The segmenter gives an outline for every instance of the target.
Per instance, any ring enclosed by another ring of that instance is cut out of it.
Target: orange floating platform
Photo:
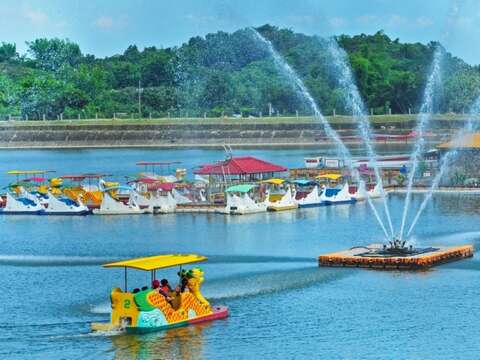
[[[322,255],[318,257],[319,266],[338,267],[351,267],[366,268],[378,270],[424,270],[443,263],[465,259],[473,256],[474,250],[473,246],[469,245],[450,247],[435,247],[424,249],[420,249],[419,253],[408,255],[395,256],[382,254],[381,250],[383,246],[380,244],[374,244],[362,247],[355,247],[344,251]]]

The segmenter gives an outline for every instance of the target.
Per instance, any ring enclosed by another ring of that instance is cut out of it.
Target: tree
[[[74,66],[78,64],[82,56],[82,54],[78,45],[68,40],[69,39],[64,40],[56,38],[52,39],[40,38],[42,39],[37,39],[32,42],[27,42],[28,48],[28,53],[35,61],[35,65],[41,69],[48,71],[56,71],[66,65]]]
[[[0,46],[0,62],[3,62],[13,60],[17,58],[18,57],[18,53],[16,51],[16,45],[14,44],[2,42]]]

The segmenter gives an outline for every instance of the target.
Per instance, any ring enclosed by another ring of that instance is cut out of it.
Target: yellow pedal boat
[[[228,316],[228,308],[224,306],[212,306],[203,296],[200,291],[200,287],[204,280],[203,272],[198,266],[188,270],[182,269],[182,265],[200,262],[207,260],[204,256],[192,254],[172,254],[132,259],[102,265],[106,268],[124,268],[125,280],[123,292],[120,288],[114,288],[111,293],[111,318],[109,323],[91,323],[92,331],[126,330],[127,333],[144,333],[169,329],[209,321],[225,318]],[[180,265],[179,277],[185,291],[172,291],[167,298],[159,289],[148,288],[143,290],[138,289],[134,292],[129,292],[127,286],[127,269],[150,271],[153,285],[156,281],[156,270]]]

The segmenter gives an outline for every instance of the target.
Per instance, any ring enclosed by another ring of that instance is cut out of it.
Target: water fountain
[[[350,152],[341,139],[338,134],[324,117],[315,101],[302,81],[292,68],[274,48],[272,43],[266,39],[257,31],[253,28],[250,28],[255,39],[260,43],[264,45],[273,58],[275,63],[282,73],[288,79],[295,85],[297,90],[308,103],[313,110],[315,118],[321,122],[328,137],[334,141],[337,151],[344,160],[348,167],[350,172],[357,182],[359,184],[363,182],[358,172],[354,169]],[[369,197],[367,197],[367,201],[374,214],[376,219],[385,235],[387,239],[390,237],[377,210]]]
[[[382,177],[377,162],[377,156],[372,144],[372,135],[369,120],[366,114],[365,106],[355,83],[350,66],[348,64],[345,51],[340,48],[335,38],[331,38],[327,40],[327,49],[332,58],[332,63],[339,83],[345,95],[347,108],[352,112],[353,116],[357,121],[359,131],[364,140],[367,155],[374,172],[376,181],[379,185],[381,197],[383,201],[386,218],[389,226],[390,232],[393,238],[394,232],[386,194],[384,190]]]
[[[428,125],[430,119],[433,112],[434,96],[436,85],[440,82],[441,70],[441,63],[443,56],[443,49],[438,45],[434,52],[434,56],[430,73],[428,77],[423,97],[423,103],[421,106],[417,123],[416,131],[417,135],[417,140],[410,158],[412,165],[409,171],[406,196],[402,217],[399,238],[402,239],[409,209],[413,184],[414,176],[417,170],[419,158],[424,150],[424,145],[425,141],[424,136],[424,132]]]
[[[442,159],[441,163],[440,168],[433,181],[414,218],[411,225],[408,230],[407,237],[410,236],[418,221],[422,213],[429,201],[433,195],[434,191],[438,188],[441,180],[445,174],[451,164],[456,158],[458,154],[458,150],[454,148],[445,153]],[[473,131],[474,129],[474,124],[473,120],[474,116],[478,114],[480,109],[480,95],[474,103],[469,113],[470,114],[468,119],[464,126],[457,134],[453,139],[453,143],[458,142],[463,138],[463,136]]]
[[[424,100],[420,113],[417,128],[418,138],[411,156],[412,163],[407,190],[407,197],[403,214],[400,236],[394,236],[385,193],[383,192],[385,212],[391,230],[390,235],[371,200],[368,196],[367,201],[386,237],[388,244],[376,244],[365,246],[354,247],[348,250],[319,256],[318,261],[320,266],[341,266],[364,267],[378,269],[395,269],[402,270],[425,269],[443,262],[456,260],[473,256],[473,247],[469,245],[465,246],[428,248],[415,248],[411,245],[407,246],[407,242],[402,237],[408,210],[413,182],[413,176],[418,165],[418,159],[424,148],[424,131],[428,124],[433,108],[435,86],[439,82],[442,48],[436,47],[432,68],[424,94]],[[281,71],[296,87],[297,91],[307,100],[313,111],[315,118],[321,122],[328,137],[333,140],[338,152],[342,156],[352,175],[359,184],[364,184],[358,172],[354,168],[350,152],[338,135],[321,113],[316,103],[303,82],[289,65],[274,48],[271,42],[266,39],[254,29],[251,29],[255,39],[264,45],[272,56],[275,63]],[[354,83],[350,68],[346,63],[345,56],[335,44],[331,44],[329,49],[339,74],[338,80],[346,93],[349,107],[358,122],[358,128],[365,141],[367,153],[374,167],[377,181],[381,182],[381,176],[375,160],[376,156],[371,140],[371,134],[367,116],[365,114],[363,102]]]

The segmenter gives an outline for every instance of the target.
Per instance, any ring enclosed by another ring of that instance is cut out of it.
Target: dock
[[[379,270],[424,270],[440,264],[473,257],[474,249],[472,245],[467,245],[448,247],[441,246],[421,249],[418,254],[402,256],[390,256],[377,253],[382,249],[382,244],[373,244],[366,246],[356,247],[346,250],[334,253],[319,255],[318,260],[319,266],[326,267],[344,267],[365,268]]]
[[[220,205],[208,203],[186,203],[184,204],[177,204],[175,212],[180,213],[212,213],[221,212],[221,210],[225,208],[225,205]]]

